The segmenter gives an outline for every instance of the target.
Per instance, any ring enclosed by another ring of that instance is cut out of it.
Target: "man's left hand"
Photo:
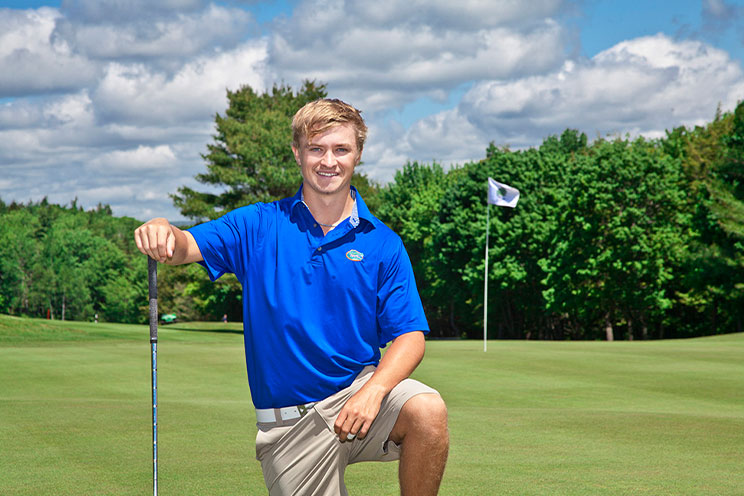
[[[346,441],[350,441],[355,438],[362,439],[366,436],[374,420],[379,412],[381,404],[386,392],[383,387],[372,385],[368,383],[364,386],[346,402],[335,422],[334,429],[339,438],[342,442]]]
[[[381,360],[371,378],[346,403],[339,414],[334,425],[334,430],[342,442],[356,438],[363,439],[367,434],[380,409],[382,401],[389,392],[404,379],[409,376],[422,359],[425,347],[424,333],[420,331],[414,331],[402,335],[395,338]]]

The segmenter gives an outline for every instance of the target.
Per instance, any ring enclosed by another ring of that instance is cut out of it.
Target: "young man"
[[[355,168],[360,161],[367,129],[358,110],[339,100],[326,99],[308,103],[293,117],[293,151],[304,180],[296,196],[267,204],[259,203],[234,210],[219,219],[182,231],[160,218],[149,221],[135,231],[135,242],[142,252],[165,264],[200,262],[213,281],[226,272],[235,273],[243,287],[245,353],[250,387],[257,418],[256,456],[260,462],[270,495],[347,495],[343,476],[346,465],[357,462],[399,460],[399,478],[402,495],[437,494],[448,452],[447,407],[436,391],[408,377],[423,358],[428,328],[408,258],[400,238],[371,214],[350,182]],[[380,347],[392,342],[381,360]]]

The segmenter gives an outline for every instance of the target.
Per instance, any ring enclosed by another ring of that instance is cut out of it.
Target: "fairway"
[[[485,354],[479,341],[428,341],[426,358],[413,376],[440,390],[450,409],[451,455],[440,495],[744,495],[744,334],[705,338],[648,342],[569,342],[491,341]],[[48,321],[0,316],[0,495],[144,495],[152,492],[149,330],[146,326]],[[159,490],[161,495],[266,495],[258,462],[254,458],[255,418],[249,396],[239,324],[194,324],[163,325],[159,332]],[[345,480],[352,495],[396,495],[396,464],[368,463],[349,467]]]

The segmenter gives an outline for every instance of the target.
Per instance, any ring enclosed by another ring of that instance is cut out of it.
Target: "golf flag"
[[[520,197],[520,193],[516,188],[500,183],[489,177],[488,180],[489,187],[488,192],[488,203],[493,205],[515,208]]]
[[[488,196],[486,208],[487,213],[486,218],[486,239],[484,272],[484,332],[483,336],[484,346],[484,352],[487,352],[487,323],[488,315],[487,311],[488,295],[488,276],[489,270],[488,256],[489,234],[490,222],[489,213],[491,204],[512,208],[516,207],[520,194],[517,189],[502,183],[500,183],[489,177],[488,180]]]

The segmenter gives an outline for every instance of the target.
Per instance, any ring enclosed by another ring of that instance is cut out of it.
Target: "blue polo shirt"
[[[325,236],[304,202],[301,188],[295,196],[271,203],[258,203],[237,209],[220,218],[189,229],[201,251],[210,279],[215,280],[227,272],[235,273],[243,288],[244,344],[252,399],[256,408],[277,408],[321,400],[348,386],[365,366],[378,364],[380,357],[380,348],[399,335],[414,331],[428,332],[428,326],[416,286],[410,261],[400,238],[369,212],[360,195],[352,188],[356,200],[353,214]]]

